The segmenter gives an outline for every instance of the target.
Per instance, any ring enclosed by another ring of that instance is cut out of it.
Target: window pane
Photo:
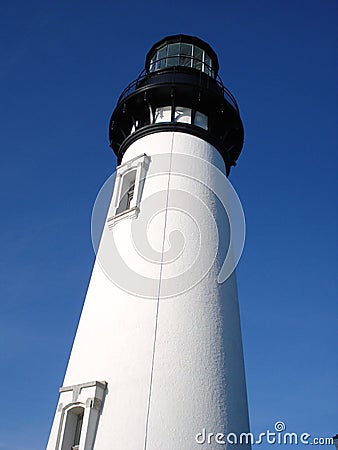
[[[168,56],[166,60],[166,67],[178,66],[179,64],[179,57],[177,56],[170,56],[170,57]]]
[[[116,211],[116,215],[117,214],[121,213],[130,209],[130,203],[133,197],[135,181],[136,177],[136,170],[132,170],[128,172],[123,176],[121,191],[120,194],[120,200],[119,205]]]
[[[160,60],[156,63],[156,70],[162,69],[166,67],[166,60],[165,58]]]
[[[83,419],[84,407],[75,407],[67,411],[65,420],[65,424],[63,432],[61,445],[59,448],[70,450],[73,449],[77,449],[80,441],[81,432]]]
[[[203,50],[196,46],[194,46],[194,58],[199,60],[202,61],[203,57]]]
[[[204,72],[208,74],[209,75],[211,75],[211,59],[206,53],[205,55],[205,61]]]
[[[180,46],[180,65],[183,66],[187,67],[191,67],[192,63],[192,45],[190,44],[185,44],[181,43]]]
[[[200,70],[202,69],[203,51],[199,48],[195,46],[194,47],[194,56],[193,67],[198,70]]]
[[[177,106],[175,109],[174,121],[176,122],[185,123],[191,123],[191,108],[189,108]]]
[[[195,115],[194,124],[206,130],[208,129],[208,117],[200,112],[197,111]]]
[[[149,67],[150,72],[154,71],[155,69],[155,58],[152,58],[150,62],[150,69]]]
[[[171,122],[171,106],[166,106],[162,107],[156,108],[154,120],[154,123],[169,122]]]
[[[167,67],[176,66],[179,64],[179,57],[178,59],[179,51],[179,44],[177,43],[173,44],[169,44],[168,46],[168,50]]]
[[[165,60],[167,53],[167,46],[164,47],[158,50],[157,55],[157,59],[158,61],[157,66],[157,70],[165,67],[166,60]]]
[[[175,56],[179,55],[179,44],[177,43],[173,44],[169,44],[168,47],[168,56]]]
[[[166,46],[162,47],[162,48],[158,50],[157,55],[157,59],[160,59],[165,57],[167,53],[167,46]]]
[[[76,428],[75,434],[74,445],[79,445],[80,441],[81,432],[82,428],[83,418],[83,413],[79,415],[78,414]]]

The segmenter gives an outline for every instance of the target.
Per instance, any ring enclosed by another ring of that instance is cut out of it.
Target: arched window
[[[84,412],[84,408],[80,406],[75,406],[77,407],[72,408],[67,411],[64,431],[62,443],[61,450],[78,450],[80,442],[83,420]]]
[[[140,211],[140,206],[145,178],[149,165],[150,159],[146,154],[142,154],[120,165],[117,169],[112,202],[108,214],[108,229],[120,220],[127,218],[136,218]]]

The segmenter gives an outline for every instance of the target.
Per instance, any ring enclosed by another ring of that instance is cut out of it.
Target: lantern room
[[[109,132],[110,143],[120,162],[127,148],[137,139],[148,134],[170,131],[179,131],[195,135],[211,143],[221,154],[224,160],[227,174],[229,174],[231,166],[234,166],[243,146],[244,134],[237,103],[233,95],[224,85],[218,74],[219,67],[217,55],[209,44],[194,36],[176,35],[166,37],[158,42],[151,48],[146,57],[145,68],[135,80],[127,86],[120,96],[110,121]]]

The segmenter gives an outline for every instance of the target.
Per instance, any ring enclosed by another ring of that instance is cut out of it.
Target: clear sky
[[[0,5],[1,153],[1,276],[0,280],[1,298],[1,391],[0,450],[39,450],[45,447],[94,260],[90,234],[91,211],[100,186],[114,170],[117,161],[108,146],[108,121],[120,92],[142,70],[146,53],[152,44],[166,35],[180,33],[196,35],[210,43],[218,54],[222,79],[238,100],[245,128],[245,147],[230,178],[242,201],[247,221],[247,237],[244,252],[238,268],[238,277],[251,426],[255,433],[271,430],[277,420],[285,421],[288,431],[307,432],[314,436],[331,436],[338,432],[337,361],[337,261],[335,257],[337,217],[335,210],[337,161],[337,91],[335,85],[338,5],[335,0],[250,0],[143,2],[122,1],[4,0]]]

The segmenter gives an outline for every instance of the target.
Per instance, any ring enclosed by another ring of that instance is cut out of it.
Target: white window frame
[[[93,450],[94,442],[99,419],[102,411],[102,408],[107,386],[107,382],[103,381],[92,381],[90,382],[60,388],[60,398],[55,419],[58,428],[58,432],[54,444],[56,450],[64,450],[66,442],[64,441],[67,421],[67,414],[80,407],[83,411],[83,419],[79,445],[74,447],[80,450]]]
[[[117,167],[116,176],[112,200],[107,221],[109,228],[114,225],[120,220],[126,218],[137,218],[140,208],[141,199],[145,178],[150,162],[150,157],[145,154],[136,157]],[[124,176],[136,169],[136,173],[133,197],[130,203],[129,208],[119,213],[117,211],[123,194],[122,189]]]

